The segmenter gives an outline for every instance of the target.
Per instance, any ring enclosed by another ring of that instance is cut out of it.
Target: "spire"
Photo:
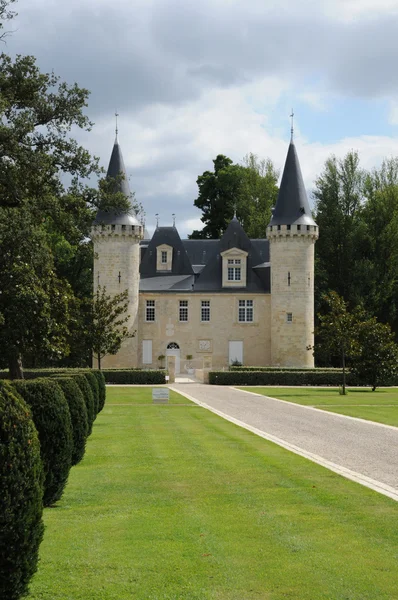
[[[276,205],[271,218],[270,225],[288,225],[297,224],[316,225],[312,217],[296,150],[293,140],[290,143],[283,173]]]
[[[115,143],[118,143],[118,120],[119,114],[116,109],[115,114],[115,121],[116,119],[115,128]]]
[[[123,176],[120,180],[116,182],[114,192],[122,192],[126,197],[130,198],[131,194],[130,190],[123,158],[120,146],[117,138],[118,130],[116,120],[116,137],[109,164],[106,177],[112,179],[122,175]],[[95,219],[95,224],[100,224],[107,225],[111,224],[140,226],[140,224],[136,217],[132,208],[128,213],[122,213],[114,211],[107,211],[99,210]],[[115,115],[116,119],[118,115],[116,111]]]
[[[290,116],[291,120],[291,143],[293,143],[294,137],[294,111],[292,107],[292,111]]]
[[[116,137],[110,160],[107,173],[107,178],[115,178],[119,176],[123,176],[123,179],[117,182],[115,191],[122,192],[127,196],[130,196],[130,190],[125,167],[123,158],[120,146],[117,137]]]

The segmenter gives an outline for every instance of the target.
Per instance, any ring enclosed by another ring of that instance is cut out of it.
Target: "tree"
[[[313,193],[315,200],[315,219],[319,227],[321,234],[316,246],[316,305],[319,310],[322,295],[332,290],[336,291],[340,295],[347,301],[356,304],[361,300],[357,296],[358,284],[362,279],[362,274],[357,268],[360,252],[358,246],[358,239],[361,235],[361,208],[363,201],[363,186],[365,174],[360,167],[358,153],[351,151],[342,160],[332,156],[326,161],[324,170],[315,183],[315,189]]]
[[[116,354],[119,350],[124,339],[135,337],[135,332],[131,334],[125,324],[129,319],[129,315],[126,315],[128,307],[128,290],[113,296],[108,295],[105,287],[99,286],[98,287],[94,297],[92,307],[92,320],[91,329],[89,336],[92,350],[98,361],[98,368],[101,369],[101,359],[108,354]]]
[[[0,33],[4,29],[2,21],[7,21],[12,19],[16,14],[14,11],[10,10],[10,5],[16,1],[14,0],[0,0]],[[4,39],[9,33],[3,31],[0,35],[0,41]]]
[[[13,60],[3,52],[0,56],[0,239],[2,251],[0,259],[0,343],[3,359],[7,362],[12,377],[22,378],[22,357],[32,354],[44,360],[54,360],[69,353],[71,310],[74,298],[72,286],[55,272],[59,264],[54,258],[54,235],[62,236],[76,248],[87,235],[96,209],[114,206],[121,210],[129,210],[129,200],[113,189],[109,181],[100,183],[98,190],[83,183],[88,176],[100,174],[97,161],[69,135],[73,126],[89,130],[92,125],[83,112],[87,105],[88,91],[74,84],[70,86],[61,81],[53,74],[41,74],[32,56],[18,56]],[[9,2],[0,3],[0,18],[7,18]]]
[[[394,341],[394,337],[389,326],[380,322],[374,317],[360,323],[357,328],[357,338],[359,346],[359,351],[355,354],[351,369],[353,373],[357,375],[361,383],[371,385],[373,392],[382,383],[386,381],[398,372],[398,348]]]
[[[325,294],[323,298],[328,308],[327,313],[318,315],[319,321],[319,325],[316,332],[318,334],[319,344],[332,353],[337,354],[340,358],[343,371],[343,379],[342,383],[343,395],[346,395],[346,362],[348,357],[352,357],[358,352],[357,329],[357,325],[363,312],[359,309],[352,313],[348,311],[347,303],[335,292],[333,291],[328,294]],[[308,348],[309,350],[314,348]]]
[[[214,171],[206,171],[198,177],[197,182],[199,192],[194,204],[197,208],[201,209],[203,214],[201,219],[205,226],[201,231],[196,230],[191,234],[190,238],[205,238],[216,239],[220,237],[235,213],[242,224],[247,234],[251,237],[265,236],[266,228],[271,218],[271,208],[275,202],[278,189],[276,185],[278,176],[271,161],[259,160],[255,154],[249,154],[244,159],[242,164],[233,164],[231,159],[223,155],[218,155],[214,161]]]

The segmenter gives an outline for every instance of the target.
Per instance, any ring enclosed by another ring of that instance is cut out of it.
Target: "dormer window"
[[[163,244],[157,247],[157,262],[156,260],[157,265],[156,267],[157,271],[172,271],[173,253],[173,248],[167,244]]]
[[[231,248],[221,253],[222,261],[222,287],[237,287],[241,288],[246,286],[246,265],[248,253],[238,248]]]
[[[241,281],[241,259],[228,259],[228,281]],[[240,266],[235,266],[238,265]]]

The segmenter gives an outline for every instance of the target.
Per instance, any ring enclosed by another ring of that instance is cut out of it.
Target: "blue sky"
[[[295,114],[295,139],[305,181],[309,192],[329,155],[344,156],[351,148],[359,151],[363,168],[377,167],[385,156],[398,156],[398,79],[395,75],[398,58],[398,0],[285,0],[284,4],[275,0],[139,0],[19,0],[15,6],[19,14],[5,48],[10,53],[34,54],[42,70],[53,71],[69,83],[76,81],[91,90],[88,114],[96,124],[92,132],[75,132],[77,138],[107,166],[114,139],[114,114],[116,107],[120,114],[119,136],[132,189],[145,208],[148,227],[153,229],[156,213],[160,214],[160,224],[171,225],[173,212],[177,214],[177,225],[182,236],[200,226],[200,213],[194,206],[197,176],[212,166],[212,161],[220,152],[239,162],[247,152],[254,152],[261,158],[271,158],[278,169],[282,170],[290,135],[290,111],[293,106]]]

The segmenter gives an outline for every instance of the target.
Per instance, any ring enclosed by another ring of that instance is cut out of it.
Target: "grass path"
[[[340,396],[337,388],[314,388],[306,387],[300,388],[266,387],[240,387],[240,389],[307,406],[311,406],[328,411],[382,423],[398,427],[398,388],[380,388],[373,392],[369,389],[349,389],[348,395]]]
[[[319,600],[398,600],[398,505],[394,501],[344,479],[240,428],[195,405],[150,406],[150,391],[114,387],[110,391],[107,405],[96,421],[84,461],[72,470],[64,497],[57,508],[45,510],[46,533],[41,548],[41,562],[31,588],[30,600]],[[187,400],[174,397],[171,401],[186,404]]]

